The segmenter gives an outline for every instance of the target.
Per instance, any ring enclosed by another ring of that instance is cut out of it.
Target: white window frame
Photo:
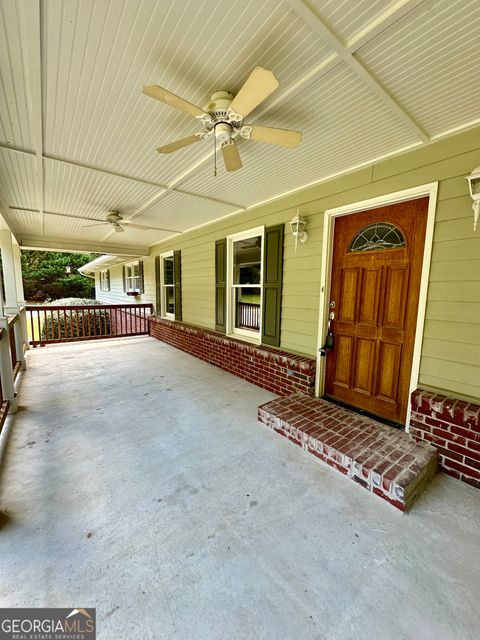
[[[263,289],[264,255],[265,227],[261,226],[238,233],[227,236],[227,263],[226,286],[226,331],[227,335],[257,344],[261,344],[262,328],[263,302]],[[258,331],[239,328],[235,327],[235,289],[241,285],[233,285],[233,246],[235,242],[248,239],[257,236],[261,236],[261,245],[260,249],[261,253],[260,283],[259,287],[260,293],[260,319]]]
[[[100,292],[107,292],[110,290],[109,285],[108,269],[104,269],[106,270],[101,270],[99,274],[99,285]]]
[[[125,264],[125,282],[126,292],[135,291],[140,293],[141,289],[140,284],[141,286],[140,261],[138,260]],[[138,276],[134,276],[134,268],[138,265]]]
[[[160,294],[161,309],[160,316],[168,318],[175,319],[175,264],[173,264],[173,271],[174,281],[173,285],[164,285],[164,262],[165,258],[174,258],[174,252],[175,251],[171,250],[160,255],[160,284],[161,296]],[[169,313],[167,310],[166,288],[173,288],[174,296],[174,313]]]

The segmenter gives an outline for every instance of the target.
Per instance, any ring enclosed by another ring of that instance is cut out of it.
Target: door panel
[[[380,340],[378,352],[377,378],[376,383],[376,395],[385,400],[394,402],[396,397],[398,382],[398,374],[401,357],[402,346],[398,344],[393,344]]]
[[[379,295],[382,273],[381,267],[361,269],[361,283],[359,299],[358,314],[358,323],[364,325],[377,326],[377,321],[379,308],[377,302]]]
[[[335,337],[333,350],[327,356],[325,394],[382,417],[398,422],[405,422],[413,351],[428,203],[428,197],[346,216],[336,219],[335,226],[330,301],[335,303],[332,327]]]
[[[382,307],[382,324],[383,328],[387,328],[403,330],[405,321],[406,301],[409,279],[409,265],[385,266],[384,301]]]
[[[376,347],[375,340],[362,338],[356,338],[354,373],[352,384],[353,389],[358,393],[365,394],[371,396],[373,392],[373,386],[375,367],[375,355]]]
[[[338,309],[338,317],[341,322],[348,322],[353,323],[355,320],[355,313],[357,296],[358,280],[358,269],[342,269],[341,276],[341,303]]]
[[[335,354],[335,377],[334,384],[339,387],[349,388],[350,384],[350,376],[351,364],[353,360],[353,340],[352,336],[336,335]]]

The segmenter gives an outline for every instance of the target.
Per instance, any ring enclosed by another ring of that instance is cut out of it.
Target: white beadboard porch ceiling
[[[22,246],[132,253],[147,252],[147,247],[177,232],[181,233],[307,185],[479,124],[480,2],[474,0],[255,0],[40,0],[3,0],[0,4],[0,209]],[[237,141],[244,165],[239,172],[226,174],[220,156],[218,176],[213,177],[213,144],[208,140],[170,155],[158,155],[156,147],[194,133],[199,127],[193,119],[142,94],[142,85],[157,83],[202,107],[216,89],[238,90],[256,65],[273,70],[281,87],[249,116],[251,122],[303,131],[303,144],[292,150],[251,141]],[[102,221],[109,209],[118,209],[125,218],[154,227],[148,231],[129,229],[118,235],[102,224],[93,227],[81,217]]]

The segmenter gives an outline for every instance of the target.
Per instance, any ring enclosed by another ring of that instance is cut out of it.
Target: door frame
[[[418,309],[409,390],[410,395],[417,387],[418,383],[425,319],[428,286],[433,242],[434,224],[436,212],[438,188],[438,182],[433,182],[396,192],[390,193],[326,210],[324,217],[321,268],[320,297],[317,348],[317,359],[315,389],[315,395],[320,398],[324,393],[326,358],[320,355],[320,349],[325,343],[327,333],[334,238],[334,224],[336,218],[347,215],[394,204],[427,196],[429,197],[424,248],[422,263]],[[408,402],[406,421],[406,432],[409,428],[411,408]]]

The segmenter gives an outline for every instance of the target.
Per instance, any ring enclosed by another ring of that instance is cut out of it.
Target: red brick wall
[[[309,395],[313,394],[315,375],[315,360],[307,357],[298,356],[269,347],[254,345],[230,338],[218,333],[201,329],[155,316],[150,316],[149,321],[150,335],[169,344],[278,395],[284,396],[296,392],[302,392]]]
[[[410,430],[411,435],[418,440],[428,441],[438,449],[439,453],[440,468],[449,475],[462,480],[480,489],[480,405],[463,401],[458,399],[417,389],[412,395]]]

